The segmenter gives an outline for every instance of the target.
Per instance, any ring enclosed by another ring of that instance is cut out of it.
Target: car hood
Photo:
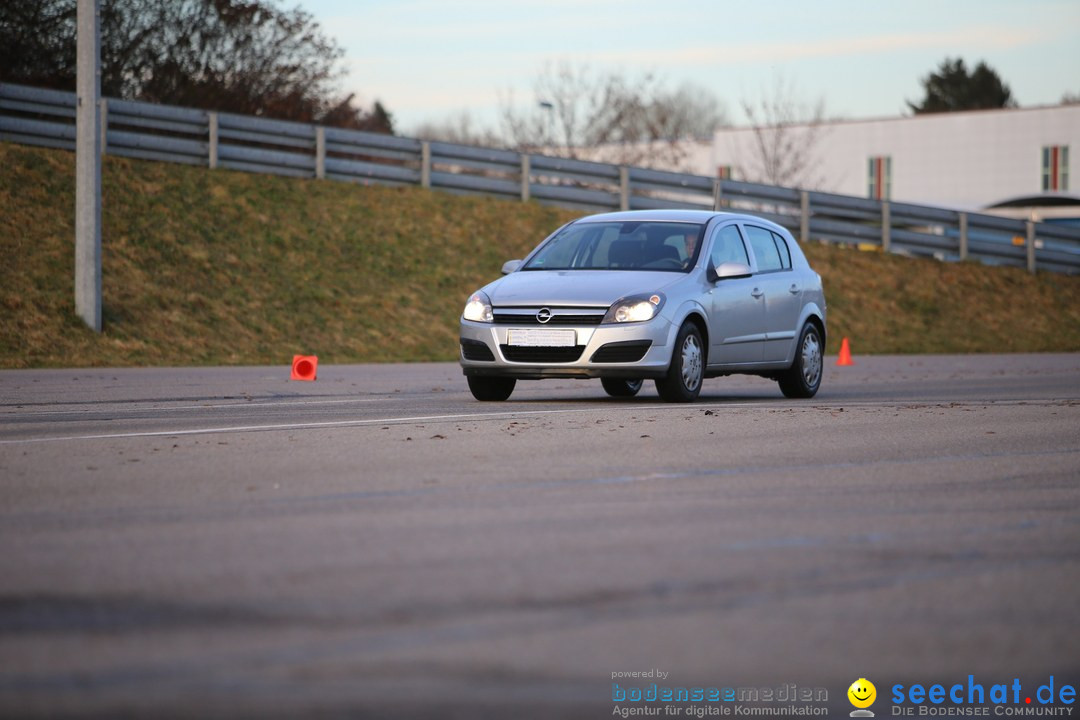
[[[622,297],[635,294],[656,292],[686,276],[682,273],[647,271],[591,271],[587,270],[553,271],[520,271],[509,274],[488,286],[487,293],[495,307],[520,306],[553,306],[608,307],[615,301]]]

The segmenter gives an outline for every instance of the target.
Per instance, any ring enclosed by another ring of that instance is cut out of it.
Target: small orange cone
[[[851,366],[855,364],[852,358],[848,338],[844,337],[842,341],[838,359],[836,365],[839,366]]]
[[[316,381],[316,375],[318,360],[317,356],[294,355],[292,365],[291,380],[312,381]]]

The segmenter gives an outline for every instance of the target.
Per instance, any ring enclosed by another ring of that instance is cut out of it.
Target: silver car
[[[474,398],[484,401],[507,400],[519,379],[568,378],[600,378],[607,394],[618,397],[636,396],[645,379],[654,379],[659,396],[669,402],[693,402],[706,378],[737,373],[761,375],[775,380],[786,397],[814,397],[821,383],[826,329],[826,307],[820,275],[813,271],[792,235],[780,225],[751,215],[701,211],[661,210],[611,213],[581,218],[560,228],[523,259],[504,264],[503,276],[469,297],[460,322],[460,362]]]

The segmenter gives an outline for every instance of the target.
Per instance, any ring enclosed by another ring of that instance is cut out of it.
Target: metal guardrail
[[[1080,228],[943,209],[596,162],[461,145],[140,102],[108,99],[103,101],[103,149],[113,155],[236,170],[374,184],[415,185],[457,193],[491,195],[593,211],[662,208],[725,209],[752,212],[787,226],[804,242],[811,239],[951,261],[963,260],[1080,274]],[[75,94],[0,83],[0,140],[72,150],[75,144]]]

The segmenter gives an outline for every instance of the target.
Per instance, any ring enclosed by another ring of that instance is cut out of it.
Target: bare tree
[[[496,132],[479,124],[468,110],[462,110],[439,121],[430,121],[422,123],[414,128],[408,134],[423,140],[430,140],[485,147],[501,147],[505,144]]]
[[[670,90],[668,84],[651,72],[636,78],[615,72],[596,72],[587,66],[563,63],[544,67],[534,82],[533,102],[523,108],[515,105],[513,95],[500,97],[502,122],[509,144],[522,151],[543,151],[568,157],[594,159],[618,163],[679,169],[684,163],[688,153],[687,141],[711,135],[714,129],[726,122],[726,115],[718,100],[707,90],[686,83]]]
[[[754,152],[750,158],[739,158],[739,170],[748,181],[788,187],[819,188],[826,180],[817,171],[816,151],[826,130],[825,102],[822,97],[808,103],[797,98],[792,82],[777,74],[774,78],[771,90],[763,93],[757,103],[744,99],[741,104],[751,126],[754,137]]]
[[[337,87],[345,71],[340,63],[344,52],[307,11],[280,8],[280,0],[110,0],[101,3],[101,87],[103,94],[118,97],[380,131],[392,132],[392,116],[377,102],[370,113],[352,105],[352,97],[340,97]],[[0,2],[0,80],[70,90],[75,88],[76,0],[21,0]]]

